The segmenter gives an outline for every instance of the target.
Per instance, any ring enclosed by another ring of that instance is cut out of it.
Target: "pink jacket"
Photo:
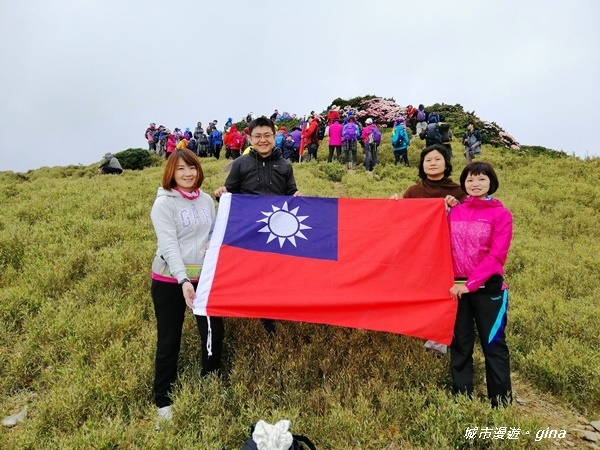
[[[167,140],[167,144],[166,149],[167,153],[170,153],[174,151],[176,147],[177,143],[177,137],[173,134],[169,134]]]
[[[329,144],[331,146],[342,146],[342,133],[343,125],[338,122],[333,122],[329,127],[329,139],[330,137]]]
[[[460,278],[467,278],[466,287],[471,292],[477,291],[493,274],[504,275],[504,268],[512,237],[512,215],[499,200],[493,199],[484,200],[468,197],[463,203],[451,209],[448,217],[450,228],[451,246],[455,277]]]

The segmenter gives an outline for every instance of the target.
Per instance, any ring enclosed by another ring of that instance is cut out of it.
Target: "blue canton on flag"
[[[338,257],[338,200],[330,198],[310,198],[278,196],[236,195],[232,198],[223,244],[250,250],[275,253],[292,256],[331,260],[335,261]]]

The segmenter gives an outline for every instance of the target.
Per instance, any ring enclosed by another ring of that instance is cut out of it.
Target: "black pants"
[[[187,308],[180,285],[152,280],[151,291],[157,323],[157,345],[155,363],[154,396],[156,406],[160,408],[171,404],[170,394],[177,375],[177,367],[185,312]],[[201,346],[201,359],[202,365],[201,376],[220,370],[224,331],[224,323],[221,317],[209,317],[212,336],[212,356],[208,355],[207,345],[208,335],[208,318],[203,316],[195,316],[200,334]]]
[[[317,160],[317,152],[319,147],[318,144],[310,144],[308,147],[308,161],[315,160]]]
[[[409,163],[406,149],[402,149],[404,150],[394,150],[395,164],[398,165],[398,164],[404,162],[405,167],[409,167]]]
[[[355,166],[357,163],[357,141],[343,141],[342,147],[344,152],[344,161],[347,165],[349,162],[350,152],[352,155],[352,162]]]
[[[409,127],[411,130],[413,135],[416,135],[416,118],[410,118],[408,121]]]
[[[329,145],[329,151],[328,162],[332,162],[333,158],[334,150],[335,152],[337,161],[340,161],[341,155],[341,146],[335,146]]]
[[[124,171],[121,169],[109,167],[104,167],[103,166],[102,171],[104,174],[120,174]]]
[[[220,155],[220,150],[221,152],[222,145],[214,145],[210,150],[210,156],[212,156],[216,158],[217,159],[219,159]]]
[[[508,291],[498,290],[492,293],[481,289],[473,293],[465,294],[459,300],[453,340],[451,347],[451,372],[455,392],[471,395],[473,391],[473,355],[475,335],[474,328],[474,322],[480,337],[481,345],[485,357],[486,379],[488,395],[494,408],[499,406],[499,402],[505,405],[512,402],[510,372],[510,360],[509,353],[505,338],[505,329],[507,317]]]

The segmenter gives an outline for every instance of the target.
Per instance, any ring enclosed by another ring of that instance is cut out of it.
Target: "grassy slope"
[[[424,352],[420,340],[387,334],[307,324],[283,323],[277,339],[270,344],[257,321],[228,319],[225,379],[198,380],[197,332],[188,316],[181,356],[181,375],[175,405],[177,413],[173,427],[156,434],[153,430],[154,409],[151,402],[152,366],[155,336],[153,312],[149,295],[149,269],[156,243],[148,216],[161,174],[160,166],[117,176],[98,176],[93,166],[33,170],[25,176],[0,172],[0,412],[6,416],[28,403],[29,415],[25,424],[0,434],[0,448],[199,448],[240,448],[250,424],[260,418],[273,422],[281,418],[290,418],[296,431],[310,436],[323,448],[379,449],[384,448],[456,448],[468,442],[464,437],[465,427],[520,427],[524,434],[511,442],[476,439],[473,447],[531,448],[549,444],[533,440],[536,429],[560,425],[546,422],[519,406],[492,412],[484,401],[469,402],[450,396],[447,360]],[[561,402],[595,418],[600,414],[600,314],[599,259],[600,159],[532,157],[484,147],[484,157],[496,166],[502,185],[497,195],[514,214],[515,234],[507,270],[512,295],[508,330],[514,369],[538,390],[551,393]],[[418,150],[423,144],[417,139],[410,148],[411,169],[394,167],[389,144],[381,146],[381,164],[370,177],[361,169],[348,174],[338,166],[323,163],[295,165],[298,185],[306,196],[388,197],[415,182]],[[204,187],[209,193],[223,183],[225,161],[203,161],[207,177]],[[477,353],[476,380],[480,394],[484,394],[482,358]],[[455,157],[455,180],[465,164]]]

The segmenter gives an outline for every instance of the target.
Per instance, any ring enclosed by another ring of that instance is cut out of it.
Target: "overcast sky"
[[[599,147],[591,133],[600,117],[600,1],[514,0],[432,0],[412,2],[334,0],[293,2],[172,0],[168,2],[148,0],[0,0],[0,83],[3,91],[0,113],[0,170],[22,171],[47,166],[98,163],[106,151],[116,152],[132,147],[148,147],[142,135],[150,122],[184,129],[216,118],[222,123],[230,116],[239,121],[247,112],[270,115],[274,108],[300,114],[327,107],[335,97],[348,98],[370,94],[394,98],[401,104],[459,103],[485,120],[494,121],[523,144],[541,145],[581,156],[600,156]]]

